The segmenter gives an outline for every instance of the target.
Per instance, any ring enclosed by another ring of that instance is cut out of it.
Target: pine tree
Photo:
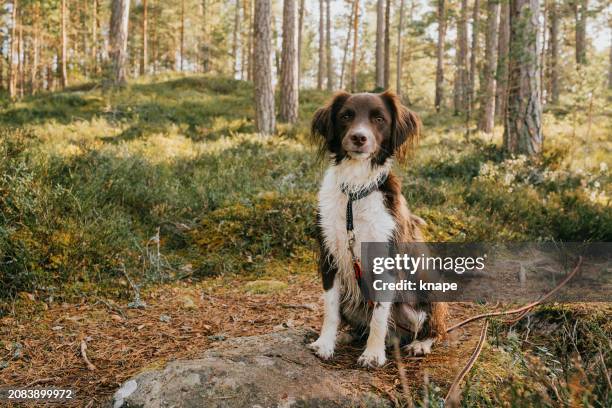
[[[297,44],[297,0],[284,0],[283,5],[283,34],[281,65],[280,113],[280,120],[289,123],[296,123],[298,118],[298,67]]]
[[[537,37],[537,28],[539,4],[537,0],[510,0],[510,37],[509,60],[508,98],[504,134],[504,146],[509,153],[516,154],[535,155],[541,152],[543,138],[542,132]]]
[[[274,134],[275,125],[274,92],[272,82],[272,68],[271,9],[271,0],[255,0],[254,21],[254,48],[253,52],[254,62],[255,107],[256,115],[255,120],[257,131],[263,134]]]

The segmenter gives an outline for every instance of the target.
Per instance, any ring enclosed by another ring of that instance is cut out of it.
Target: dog
[[[364,367],[380,367],[386,363],[386,345],[393,334],[397,336],[406,344],[403,349],[411,355],[424,355],[430,353],[433,343],[445,334],[447,310],[445,303],[433,303],[422,298],[410,303],[388,302],[367,303],[360,290],[354,271],[353,261],[360,258],[361,242],[423,242],[420,227],[425,224],[423,220],[410,212],[401,191],[400,179],[392,172],[393,161],[403,161],[418,140],[421,124],[417,116],[403,105],[397,95],[389,91],[380,94],[337,92],[326,106],[316,111],[311,124],[311,134],[320,149],[320,154],[330,157],[331,163],[325,173],[318,196],[317,232],[320,249],[319,269],[324,289],[324,320],[319,338],[308,346],[322,359],[332,359],[337,341],[344,342],[353,341],[350,333],[338,334],[341,323],[347,324],[355,330],[367,333],[366,347],[357,362]],[[347,203],[350,194],[359,195],[363,190],[370,193],[352,201],[352,215],[348,215]],[[351,232],[346,221],[352,217]]]

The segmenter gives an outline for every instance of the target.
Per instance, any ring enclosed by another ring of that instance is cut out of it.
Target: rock
[[[305,345],[314,339],[313,333],[302,330],[289,329],[270,334],[230,339],[204,352],[199,358],[191,360],[177,360],[169,363],[163,368],[141,373],[125,382],[115,395],[112,406],[116,408],[151,408],[171,407],[180,408],[203,407],[217,408],[234,407],[355,407],[387,407],[391,405],[387,400],[367,390],[371,388],[371,376],[367,371],[348,369],[327,369]]]

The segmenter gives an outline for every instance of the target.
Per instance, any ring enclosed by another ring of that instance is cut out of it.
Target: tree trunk
[[[128,32],[128,28],[130,4],[130,0],[113,0],[112,5],[110,27],[110,43],[112,67],[112,80],[114,85],[119,86],[125,85],[127,81],[127,70],[128,56],[127,52]]]
[[[391,0],[386,0],[385,17],[384,43],[384,89],[388,89],[390,85],[390,28]]]
[[[549,60],[548,67],[549,75],[550,93],[548,99],[549,103],[556,105],[559,103],[559,97],[560,93],[559,90],[559,20],[557,0],[551,0],[549,4],[549,14],[550,22],[549,27],[550,31],[548,43],[549,49]]]
[[[319,0],[319,38],[318,61],[317,84],[317,89],[322,89],[323,87],[325,64],[325,7],[324,0]]]
[[[202,18],[201,22],[202,24],[202,33],[201,31],[202,39],[201,51],[202,53],[202,72],[207,73],[209,68],[208,63],[208,54],[210,45],[208,41],[208,32],[207,34],[208,23],[207,19],[208,13],[207,0],[202,0]]]
[[[17,74],[18,86],[18,93],[20,98],[24,97],[23,64],[24,60],[23,51],[23,11],[24,7],[21,7],[18,11],[18,35],[17,44],[18,66]]]
[[[401,97],[402,92],[401,91],[402,65],[402,30],[404,22],[404,0],[400,0],[399,17],[398,29],[397,40],[397,47],[396,70],[396,94]]]
[[[435,98],[434,105],[437,113],[440,111],[444,102],[444,62],[445,46],[446,24],[446,15],[445,0],[437,0],[438,37],[436,49],[436,58],[437,62],[436,67],[435,94]]]
[[[299,9],[298,33],[298,88],[301,83],[301,77],[302,55],[302,51],[303,41],[302,37],[304,20],[305,10],[305,0],[300,0]]]
[[[497,79],[495,110],[497,118],[504,118],[505,114],[507,98],[508,66],[510,29],[509,22],[509,0],[501,0],[500,12],[498,48]]]
[[[359,0],[355,0],[354,4],[353,17],[354,15],[353,24],[353,51],[351,69],[351,92],[355,92],[357,87],[357,76],[356,72],[357,58],[357,50],[358,42],[359,34],[358,36],[359,14]]]
[[[298,116],[298,100],[299,96],[298,91],[298,67],[297,44],[297,0],[284,0],[283,9],[283,34],[281,65],[280,115],[280,120],[286,122],[293,124],[297,122]]]
[[[233,36],[232,55],[234,60],[233,63],[233,71],[234,78],[238,78],[239,72],[239,48],[238,44],[239,38],[238,34],[240,31],[240,0],[236,0],[235,8],[234,23]]]
[[[272,50],[271,27],[271,0],[255,0],[254,23],[254,64],[255,106],[256,115],[255,120],[257,131],[263,134],[273,134],[275,126],[274,93],[272,82]]]
[[[508,98],[504,134],[504,147],[512,154],[522,154],[530,156],[540,153],[542,148],[541,106],[540,100],[538,56],[538,39],[537,30],[539,5],[537,0],[510,0],[510,36]]]
[[[147,20],[148,18],[147,13],[148,13],[147,6],[147,0],[143,0],[143,5],[142,28],[142,48],[140,68],[140,76],[145,75],[147,71],[148,57],[147,53],[148,51],[148,43]]]
[[[494,122],[496,87],[497,48],[498,44],[497,35],[499,11],[500,5],[498,0],[487,0],[487,27],[485,45],[485,53],[484,82],[481,86],[480,116],[479,120],[478,129],[486,133],[493,132]]]
[[[573,0],[573,6],[575,18],[575,53],[576,63],[579,65],[583,65],[587,63],[586,52],[586,24],[588,5],[588,0]]]
[[[474,0],[472,20],[472,35],[470,59],[468,90],[467,94],[468,100],[468,107],[470,111],[474,111],[475,99],[475,80],[477,68],[478,44],[478,39],[480,27],[479,28],[480,4],[479,0]]]
[[[66,88],[68,84],[67,73],[67,36],[66,27],[67,13],[66,0],[61,0],[61,39],[61,85],[62,89]]]
[[[185,20],[184,16],[185,8],[185,1],[181,0],[180,21],[180,71],[182,72],[184,68],[184,24]]]
[[[98,0],[93,0],[92,15],[92,43],[91,52],[92,66],[93,64],[92,70],[94,75],[98,75],[98,50],[97,46],[98,36]]]
[[[460,14],[457,21],[457,49],[455,83],[455,94],[454,98],[455,106],[455,114],[463,114],[467,109],[467,95],[468,83],[467,60],[468,47],[467,42],[467,0],[461,0],[461,7]]]
[[[334,77],[332,53],[331,40],[331,15],[330,0],[326,0],[326,60],[327,66],[326,70],[327,74],[327,90],[330,91],[334,89]]]
[[[8,77],[9,83],[9,95],[11,100],[15,99],[17,95],[16,82],[17,77],[17,73],[14,64],[14,60],[16,51],[16,47],[17,43],[16,38],[17,15],[19,7],[18,0],[14,0],[12,6],[11,23],[11,28],[8,64],[9,73]]]
[[[384,43],[385,21],[385,13],[384,15],[385,7],[384,0],[378,0],[377,3],[376,34],[375,66],[375,86],[379,89],[384,89]]]
[[[343,54],[340,79],[340,89],[344,89],[345,68],[347,59],[350,42],[353,24],[354,16],[354,7],[351,7],[351,12],[349,16],[347,28],[347,34]]]

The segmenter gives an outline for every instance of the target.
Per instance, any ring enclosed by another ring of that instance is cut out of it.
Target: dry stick
[[[91,362],[88,358],[86,353],[87,347],[86,341],[85,340],[81,340],[80,348],[81,354],[89,370],[92,371],[96,370],[96,366],[93,364]]]
[[[56,377],[51,377],[47,378],[44,378],[38,379],[26,384],[23,388],[28,388],[41,383],[46,383],[54,380],[58,380],[58,378]]]
[[[402,389],[406,399],[408,408],[413,408],[414,406],[409,389],[404,368],[401,358],[400,350],[400,346],[398,337],[393,337],[394,353],[395,360],[397,367],[401,385],[402,385]]]
[[[557,286],[538,300],[520,308],[507,311],[502,311],[486,313],[474,316],[471,317],[447,329],[447,334],[473,321],[479,320],[488,317],[498,316],[522,313],[521,317],[523,317],[527,312],[547,299],[557,292],[560,289],[570,280],[574,277],[580,268],[583,260],[582,256],[580,256],[576,265],[572,272],[565,277]]]
[[[298,304],[284,303],[280,305],[280,306],[284,308],[295,308],[297,309],[301,308],[306,309],[312,311],[316,311],[316,306],[311,304]]]
[[[458,394],[458,388],[463,379],[468,373],[471,369],[477,360],[482,350],[484,344],[486,340],[487,331],[488,327],[488,320],[486,320],[482,328],[479,341],[473,353],[465,367],[458,373],[453,382],[447,394],[445,399],[445,403],[449,402],[450,398],[451,398]]]

